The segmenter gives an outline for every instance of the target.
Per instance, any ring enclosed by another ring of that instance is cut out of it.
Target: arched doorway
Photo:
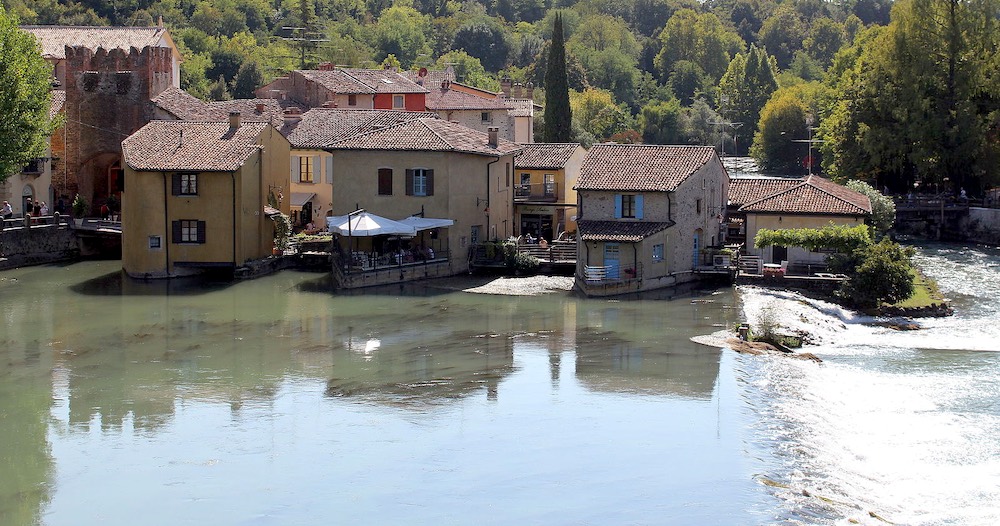
[[[77,192],[85,198],[90,205],[91,214],[99,210],[100,205],[107,203],[108,198],[113,195],[117,196],[120,192],[119,187],[123,180],[120,153],[116,152],[103,152],[95,155],[81,165],[77,179]]]
[[[26,216],[30,214],[32,210],[32,206],[36,198],[34,189],[32,185],[28,184],[23,186],[22,191],[21,203],[22,211],[22,215]]]

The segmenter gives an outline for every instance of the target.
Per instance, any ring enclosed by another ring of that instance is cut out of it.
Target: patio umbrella
[[[444,227],[448,227],[454,225],[454,221],[449,219],[426,218],[418,216],[411,216],[399,221],[402,223],[414,227],[417,231]]]
[[[329,230],[345,236],[361,237],[393,234],[414,236],[417,228],[367,212],[363,212],[350,217],[348,222],[348,216],[336,216],[327,218]]]

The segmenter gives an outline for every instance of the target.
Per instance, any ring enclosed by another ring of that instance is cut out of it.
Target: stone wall
[[[74,230],[64,225],[40,225],[29,228],[10,228],[0,231],[0,269],[4,269],[74,259],[80,257],[80,251]]]
[[[961,226],[961,230],[967,233],[967,240],[992,245],[1000,245],[1000,209],[970,207],[969,212],[967,217],[963,219]]]

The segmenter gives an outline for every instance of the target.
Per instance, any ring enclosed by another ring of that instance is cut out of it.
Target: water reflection
[[[159,470],[127,452],[132,448],[161,440],[191,427],[214,434],[251,433],[253,443],[282,442],[282,435],[256,428],[258,418],[278,418],[282,395],[321,383],[320,398],[300,409],[323,414],[340,411],[346,403],[365,413],[370,406],[420,415],[427,409],[465,403],[496,405],[510,395],[517,401],[536,388],[514,380],[530,356],[541,354],[544,388],[554,393],[571,387],[564,396],[576,396],[576,385],[590,392],[705,400],[712,397],[719,371],[719,352],[691,344],[688,338],[730,323],[731,291],[714,296],[696,290],[670,301],[649,298],[632,301],[585,300],[568,293],[522,298],[467,294],[435,286],[388,287],[367,295],[331,295],[324,276],[291,272],[233,285],[216,282],[142,282],[123,277],[110,261],[54,269],[14,271],[0,286],[7,300],[26,308],[4,311],[0,392],[5,403],[2,431],[4,472],[15,475],[0,477],[0,524],[36,523],[50,506],[68,514],[74,507],[50,492],[61,483],[56,471],[75,473],[97,467],[93,462],[125,462],[155,473]],[[217,406],[227,407],[229,416],[191,422],[190,412]],[[99,447],[93,460],[72,452],[86,436]]]

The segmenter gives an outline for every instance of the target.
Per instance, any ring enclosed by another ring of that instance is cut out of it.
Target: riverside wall
[[[970,207],[968,215],[962,221],[961,230],[966,232],[966,240],[995,246],[1000,245],[1000,209],[992,208],[986,208]]]
[[[80,249],[75,231],[65,225],[49,224],[51,225],[36,225],[29,228],[6,228],[0,231],[0,270],[18,267],[48,263],[57,261],[72,260],[80,257]]]

